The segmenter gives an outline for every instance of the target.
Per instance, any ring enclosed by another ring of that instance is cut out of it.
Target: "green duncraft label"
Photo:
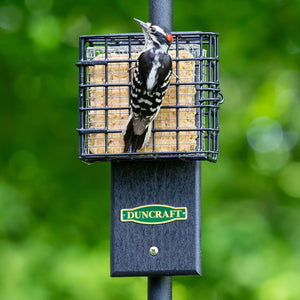
[[[129,209],[121,209],[121,222],[132,222],[144,224],[148,224],[152,225],[166,223],[171,222],[177,220],[187,220],[187,207],[175,207],[164,205],[155,204],[151,205],[140,206],[135,208]]]

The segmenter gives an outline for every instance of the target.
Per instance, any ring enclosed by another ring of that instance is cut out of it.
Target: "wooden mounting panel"
[[[167,276],[178,275],[196,275],[201,273],[201,210],[200,206],[201,196],[201,165],[200,161],[189,161],[174,160],[170,161],[145,161],[111,162],[111,276],[144,276],[163,275]],[[122,221],[121,211],[125,209],[135,212],[128,216],[134,217],[128,221],[128,217]],[[147,205],[156,205],[155,210],[159,204],[167,211],[157,212],[151,212],[151,208]],[[158,255],[150,255],[149,250],[154,246],[158,248]],[[182,217],[183,210],[179,213],[180,208],[186,208],[187,218]],[[156,223],[146,224],[153,221],[153,217],[157,217]],[[146,212],[141,212],[141,206],[146,207]],[[175,208],[174,212],[170,213],[171,207]],[[170,221],[171,216],[176,219]],[[158,221],[167,221],[165,224]]]

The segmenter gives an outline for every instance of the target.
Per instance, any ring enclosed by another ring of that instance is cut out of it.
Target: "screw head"
[[[157,255],[159,250],[158,249],[156,246],[152,246],[149,250],[149,252],[151,256],[156,256]]]

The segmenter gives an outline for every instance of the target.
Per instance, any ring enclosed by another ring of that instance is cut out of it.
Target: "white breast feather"
[[[157,57],[156,56],[153,62],[152,68],[147,79],[147,90],[152,90],[154,87],[156,83],[157,79],[157,70],[160,66],[160,64]]]

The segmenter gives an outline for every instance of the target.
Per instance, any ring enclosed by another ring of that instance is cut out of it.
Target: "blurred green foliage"
[[[148,1],[122,0],[101,1],[15,0],[0,0],[0,85],[1,97],[0,120],[1,131],[0,180],[0,300],[53,299],[95,300],[106,299],[146,299],[146,278],[109,278],[109,163],[84,164],[77,159],[77,115],[78,71],[75,65],[78,59],[78,37],[82,34],[96,34],[140,31],[132,17],[148,20]],[[300,226],[300,149],[299,145],[300,123],[300,0],[245,0],[191,1],[174,0],[174,31],[202,30],[220,32],[220,84],[226,99],[220,110],[220,152],[218,164],[202,163],[203,231],[203,277],[174,277],[173,294],[174,300],[195,299],[226,300],[244,299],[259,300],[300,300]]]

